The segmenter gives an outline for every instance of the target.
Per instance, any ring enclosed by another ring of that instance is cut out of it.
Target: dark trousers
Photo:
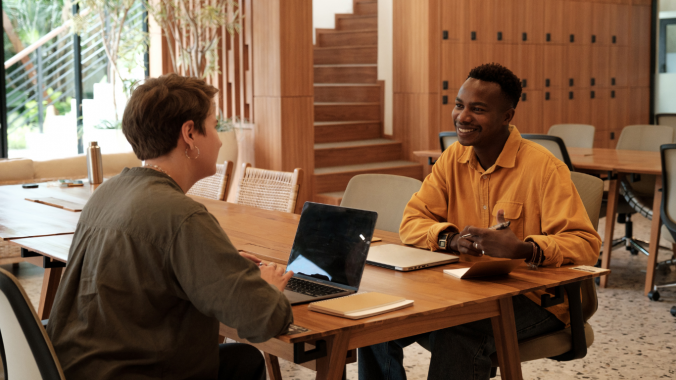
[[[491,320],[487,319],[458,326],[362,348],[358,350],[359,380],[406,380],[406,374],[403,364],[403,348],[413,343],[423,335],[428,335],[432,351],[428,379],[434,380],[443,379],[463,379],[488,380],[490,376],[491,364],[490,356],[496,351],[493,335]],[[552,314],[523,295],[513,297],[515,320],[518,339],[522,340],[563,329],[565,325]]]
[[[218,380],[265,380],[266,376],[265,371],[266,368],[264,358],[260,351],[251,345],[239,343],[228,343],[224,344],[219,344],[219,355],[220,363],[219,367]]]

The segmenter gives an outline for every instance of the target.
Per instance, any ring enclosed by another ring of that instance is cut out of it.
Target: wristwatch
[[[454,234],[450,233],[443,233],[439,235],[438,240],[438,245],[440,249],[449,250],[450,250],[450,245],[451,243],[450,238],[451,240]]]

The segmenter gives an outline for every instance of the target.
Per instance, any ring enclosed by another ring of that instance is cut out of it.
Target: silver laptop
[[[424,268],[452,263],[459,261],[459,256],[456,255],[430,251],[406,246],[391,244],[372,246],[368,252],[367,263],[371,265],[378,266],[399,271],[410,271]]]
[[[284,290],[285,295],[292,305],[352,294],[358,291],[377,218],[376,212],[348,208],[308,202],[306,202],[303,208],[293,245],[287,265],[287,271],[295,272]]]

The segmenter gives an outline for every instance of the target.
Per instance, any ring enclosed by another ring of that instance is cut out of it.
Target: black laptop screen
[[[346,285],[351,287],[358,288],[360,283],[377,217],[377,213],[369,211],[359,210],[321,204],[306,202],[303,209],[288,263],[287,270],[299,275]]]

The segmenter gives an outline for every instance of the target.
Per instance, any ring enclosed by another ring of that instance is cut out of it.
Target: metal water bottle
[[[87,147],[87,161],[88,179],[91,184],[101,184],[103,180],[103,175],[102,160],[101,151],[96,141],[91,141],[89,147]]]

